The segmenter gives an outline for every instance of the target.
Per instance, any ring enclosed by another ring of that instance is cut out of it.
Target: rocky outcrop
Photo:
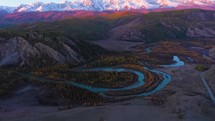
[[[72,49],[67,45],[63,43],[62,44],[64,48],[67,52],[68,54],[67,58],[70,60],[70,59],[74,59],[79,62],[81,61],[77,58],[78,54]]]
[[[63,45],[63,48],[57,49],[59,50],[54,49],[50,46],[42,43],[43,42],[37,42],[33,44],[28,42],[29,41],[21,37],[14,37],[10,39],[9,40],[0,38],[0,66],[9,65],[14,65],[18,64],[20,65],[31,64],[32,58],[36,58],[36,60],[42,61],[41,58],[43,59],[47,57],[52,59],[55,62],[59,63],[63,63],[66,61],[76,61],[76,62],[80,61],[79,58],[81,58],[82,59],[80,55],[79,55],[68,45],[64,43],[60,43]],[[62,50],[65,50],[65,53],[62,53]],[[36,38],[36,35],[34,35],[33,38]]]
[[[215,37],[215,29],[207,27],[189,27],[186,34],[188,38],[189,37],[192,38],[201,37],[205,37],[210,38],[211,37]]]
[[[52,58],[58,62],[62,62],[61,63],[65,61],[65,57],[63,55],[52,48],[51,48],[48,46],[44,44],[39,42],[40,43],[36,43],[35,46],[39,51],[41,54],[47,55]]]
[[[0,66],[5,65],[11,65],[19,63],[23,64],[28,62],[27,58],[29,58],[31,56],[35,56],[39,54],[39,53],[34,47],[29,44],[29,42],[24,39],[20,37],[15,37],[10,39],[4,43],[0,44]]]

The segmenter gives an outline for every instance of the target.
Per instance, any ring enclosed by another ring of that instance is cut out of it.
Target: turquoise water
[[[89,72],[97,71],[112,72],[128,72],[136,74],[138,77],[137,82],[136,82],[133,84],[126,87],[120,88],[105,88],[95,87],[83,84],[81,84],[71,81],[67,81],[67,83],[72,85],[75,86],[85,89],[86,89],[92,92],[98,93],[102,93],[110,91],[118,91],[127,90],[134,89],[140,86],[143,86],[144,84],[145,77],[143,73],[139,71],[129,69],[119,68],[95,68],[91,69],[82,69],[78,71],[91,71]]]
[[[150,48],[146,48],[146,53],[149,54],[151,53],[151,49]]]
[[[114,72],[130,72],[136,74],[138,77],[138,82],[133,84],[126,87],[120,88],[113,88],[115,89],[107,88],[102,88],[89,86],[87,85],[79,84],[72,82],[68,82],[68,83],[73,85],[74,86],[78,86],[78,87],[86,89],[93,92],[100,93],[102,95],[108,97],[105,94],[105,92],[112,91],[121,91],[125,90],[134,89],[136,88],[144,85],[144,80],[145,78],[143,73],[139,71],[131,70],[133,69],[115,68],[96,68],[92,69],[81,69],[81,71],[97,71]],[[164,88],[171,80],[171,75],[168,74],[160,71],[148,69],[148,68],[145,67],[143,68],[147,70],[163,76],[163,80],[156,88],[149,92],[144,92],[140,94],[135,94],[127,96],[119,96],[122,97],[141,96],[147,96],[153,94],[158,91]]]
[[[171,81],[172,77],[172,76],[166,73],[156,70],[152,70],[146,67],[143,68],[145,69],[155,73],[163,76],[163,80],[157,87],[152,90],[148,92],[144,92],[139,94],[135,94],[127,96],[120,96],[119,98],[134,97],[144,96],[148,96],[153,94],[156,93],[156,92],[161,90]],[[104,93],[103,96],[106,96]]]
[[[144,93],[136,95],[137,96],[147,96],[153,94],[158,91],[162,89],[171,81],[172,77],[172,76],[166,73],[156,70],[151,70],[145,67],[144,68],[159,75],[162,75],[163,76],[163,80],[156,88],[149,92]]]
[[[102,95],[107,97],[105,94],[106,92],[111,91],[120,91],[134,89],[144,85],[145,78],[144,73],[135,70],[122,68],[112,68],[106,67],[108,68],[99,68],[85,69],[81,69],[77,71],[97,71],[114,72],[128,72],[136,74],[138,77],[136,82],[126,87],[120,88],[105,88],[95,87],[79,83],[72,81],[74,80],[69,80],[65,81],[66,84],[74,86],[85,89],[92,92],[101,94]],[[144,92],[140,94],[134,94],[127,96],[122,96],[119,98],[123,97],[140,96],[145,96],[150,95],[160,90],[166,86],[171,80],[171,75],[168,74],[160,71],[154,70],[149,69],[145,67],[147,70],[163,76],[163,80],[156,88],[151,91],[146,93]],[[28,78],[32,78],[36,80],[43,81],[41,82],[59,83],[58,81],[53,81],[55,80],[48,79],[41,77],[36,76],[31,74],[28,74],[18,73],[22,76]]]
[[[74,86],[85,89],[92,92],[101,94],[102,95],[107,97],[109,97],[105,95],[105,93],[110,91],[112,92],[117,91],[121,91],[133,89],[137,88],[144,85],[145,78],[144,73],[141,72],[136,70],[131,69],[119,68],[103,67],[105,68],[100,68],[82,69],[75,70],[77,71],[86,72],[84,71],[93,72],[99,71],[110,72],[129,72],[137,75],[138,77],[136,82],[128,86],[120,88],[109,88],[95,87],[79,83],[72,81],[74,80],[69,80],[65,81],[66,84]],[[152,72],[157,74],[163,76],[163,79],[159,85],[155,88],[149,92],[144,92],[140,94],[134,94],[127,96],[120,96],[120,98],[122,97],[141,96],[147,96],[153,94],[158,91],[162,89],[170,82],[172,78],[171,75],[168,74],[157,70],[152,70],[146,67],[142,67],[145,69]],[[176,67],[185,65],[186,64],[182,61],[180,59],[178,56],[173,56],[173,60],[176,62],[174,64],[166,65],[160,65],[163,67],[167,67],[165,68],[172,67]],[[47,82],[58,83],[58,82],[53,80],[47,79],[40,77],[35,76],[30,74],[23,74],[21,75],[30,78],[34,78],[34,79]],[[148,48],[146,50],[147,53],[150,53],[152,49]],[[69,71],[71,70],[66,70]],[[116,98],[115,96],[114,98]]]
[[[161,67],[166,67],[164,68],[173,67],[184,66],[185,64],[183,61],[182,62],[178,56],[173,56],[173,61],[175,61],[175,63],[174,64],[166,65],[161,65]]]
[[[192,62],[194,61],[192,58],[188,57],[187,58],[188,60]]]

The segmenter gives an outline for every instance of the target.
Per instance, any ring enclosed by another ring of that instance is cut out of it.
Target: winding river
[[[66,84],[74,86],[85,89],[92,92],[101,94],[101,95],[105,96],[105,93],[109,91],[121,91],[133,89],[137,88],[144,85],[145,78],[144,73],[141,72],[136,70],[131,69],[119,68],[111,68],[107,67],[109,68],[101,68],[83,69],[78,70],[81,71],[95,71],[114,72],[128,72],[136,74],[138,77],[136,82],[128,86],[120,88],[105,88],[95,87],[79,83],[75,82],[71,80],[69,80],[65,81]],[[156,88],[149,92],[144,92],[140,94],[135,94],[129,95],[129,97],[134,96],[145,96],[150,95],[165,87],[171,80],[171,75],[168,74],[160,71],[154,70],[149,69],[145,67],[146,70],[150,71],[163,76],[163,80]],[[20,75],[26,78],[29,78],[37,80],[42,82],[59,83],[59,81],[54,81],[56,80],[49,79],[42,77],[37,76],[35,75],[23,73],[17,73]]]
[[[144,85],[145,79],[144,73],[141,72],[136,70],[131,69],[119,68],[115,68],[107,67],[105,68],[101,68],[83,69],[78,69],[77,71],[83,72],[84,71],[97,72],[95,71],[113,72],[128,72],[136,74],[138,77],[136,82],[128,86],[120,88],[105,88],[95,87],[79,83],[72,81],[74,80],[69,80],[65,81],[66,84],[74,86],[85,89],[92,92],[101,94],[101,95],[105,96],[105,93],[109,91],[121,91],[133,89],[137,88]],[[129,95],[129,97],[134,96],[147,96],[153,94],[158,91],[162,89],[170,82],[172,77],[168,74],[157,70],[153,70],[146,67],[142,67],[145,69],[149,71],[157,74],[163,76],[163,79],[157,87],[152,90],[148,92],[144,92],[139,94],[135,94]],[[42,77],[36,76],[31,74],[21,73],[17,73],[26,78],[29,78],[44,82],[59,83],[59,81],[57,81],[49,79]],[[174,61],[176,61],[176,64],[166,65],[162,67],[172,67],[184,65],[184,62],[180,60],[177,56],[174,56]],[[72,70],[67,70],[70,71]]]
[[[88,90],[94,92],[102,94],[104,96],[105,96],[105,92],[112,91],[121,91],[133,89],[137,88],[144,85],[145,77],[144,78],[144,73],[141,72],[136,70],[121,68],[94,68],[92,69],[83,69],[80,71],[97,71],[114,72],[128,72],[136,74],[138,77],[137,82],[136,82],[133,84],[126,87],[120,88],[102,88],[94,87],[86,85],[75,85],[77,86]],[[156,88],[149,92],[145,92],[138,94],[133,94],[128,96],[124,96],[124,97],[139,96],[147,96],[152,94],[160,90],[166,86],[171,80],[171,75],[168,74],[160,71],[154,70],[152,70],[146,67],[143,68],[147,70],[163,76],[163,80],[162,81]],[[74,85],[74,82],[71,82],[72,85]]]

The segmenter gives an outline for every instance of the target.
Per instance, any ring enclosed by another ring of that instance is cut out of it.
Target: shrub
[[[208,67],[207,67],[203,65],[197,65],[196,68],[197,71],[201,71],[202,72],[208,70]]]

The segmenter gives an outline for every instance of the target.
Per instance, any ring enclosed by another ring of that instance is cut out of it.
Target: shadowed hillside
[[[60,53],[56,53],[59,57],[54,57],[57,62],[61,62],[70,61],[71,57],[67,55],[68,48],[64,45],[68,45],[75,53],[78,53],[75,60],[86,60],[94,58],[94,55],[100,55],[96,53],[103,51],[98,51],[101,47],[112,50],[126,50],[140,42],[147,43],[169,40],[179,40],[193,38],[215,38],[215,11],[197,10],[180,10],[178,11],[154,12],[147,14],[136,14],[132,12],[118,12],[106,15],[101,13],[97,13],[98,16],[89,17],[81,18],[74,18],[65,20],[50,22],[44,22],[18,25],[14,27],[3,29],[0,30],[1,42],[2,40],[5,45],[4,41],[11,42],[11,38],[16,37],[20,37],[23,39],[28,41],[34,50],[35,46],[38,50],[38,42],[46,45],[45,46],[58,51]],[[69,40],[73,43],[76,43],[71,45],[66,44],[67,40]],[[100,46],[88,44],[92,42]],[[7,57],[3,51],[2,53],[3,57]],[[61,49],[63,45],[65,50],[61,50]],[[39,50],[44,50],[39,47]],[[23,20],[19,18],[19,20]]]

